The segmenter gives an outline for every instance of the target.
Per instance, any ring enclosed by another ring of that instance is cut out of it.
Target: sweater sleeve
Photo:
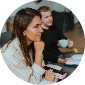
[[[32,66],[33,67],[27,66],[28,67],[23,67],[16,65],[13,64],[9,65],[9,69],[18,77],[23,80],[33,84],[37,84],[41,82],[43,73],[44,73],[44,69],[39,66],[38,65],[34,63]]]
[[[50,52],[46,50],[46,49],[45,47],[43,53],[44,57],[44,61],[49,61],[53,63],[57,63],[58,59],[58,56],[57,56]]]
[[[22,54],[18,52],[17,54],[16,50],[12,49],[14,50],[8,49],[10,50],[7,49],[6,51],[2,53],[3,58],[5,62],[9,68],[16,76],[25,81],[35,84],[37,84],[41,82],[43,73],[46,71],[38,65],[34,63],[30,68],[30,66],[26,66],[26,64],[25,60],[22,55]]]
[[[67,39],[67,37],[63,35],[62,31],[59,29],[57,29],[58,36],[58,40],[65,39]]]
[[[52,53],[47,50],[46,51],[46,46],[45,46],[43,51],[44,59],[43,57],[44,61],[49,61],[53,63],[56,63],[58,61],[58,57]],[[41,37],[41,40],[45,42],[45,45],[49,44],[48,43],[46,44],[47,41],[49,41],[47,37],[46,39],[44,32]],[[51,43],[50,41],[49,43]]]

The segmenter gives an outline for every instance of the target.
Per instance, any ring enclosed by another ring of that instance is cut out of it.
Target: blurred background
[[[40,6],[49,6],[52,13],[53,19],[53,23],[57,28],[62,30],[62,32],[65,36],[71,40],[75,41],[74,42],[74,47],[78,49],[79,53],[83,53],[84,51],[84,43],[85,43],[83,30],[81,25],[77,17],[73,14],[71,10],[70,10],[66,7],[58,3],[47,0],[36,0],[31,2],[30,2],[23,5],[18,8],[12,12],[6,21],[2,29],[1,37],[0,42],[0,46],[1,46],[8,41],[11,37],[11,32],[13,28],[13,20],[15,15],[20,9],[28,7],[32,8],[37,10]],[[59,49],[64,52],[72,51],[72,49],[64,48],[66,49],[60,48]]]
[[[25,4],[16,9],[13,13],[11,13],[4,25],[2,31],[2,32],[6,32],[12,30],[13,22],[14,17],[17,12],[18,11],[22,8],[29,7],[36,9],[37,9],[41,6],[49,6],[52,12],[54,10],[58,12],[69,12],[69,9],[62,5],[58,3],[53,2],[48,0],[35,0],[37,1],[33,1]],[[75,15],[73,13],[74,19],[74,23],[77,24],[79,23],[79,21]]]

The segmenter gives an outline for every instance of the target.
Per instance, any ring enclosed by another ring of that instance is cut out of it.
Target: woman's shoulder
[[[11,41],[10,39],[1,49],[1,53],[2,53],[7,50],[13,51],[14,49],[11,48],[18,46],[19,42],[18,44],[18,39],[16,37],[15,39]],[[10,42],[10,43],[9,44],[9,42]]]
[[[17,65],[20,61],[24,60],[24,58],[19,46],[19,44],[17,38],[16,38],[9,44],[10,45],[6,44],[2,47],[1,51],[3,59],[9,64],[13,63],[13,64]],[[8,47],[6,46],[8,45]]]

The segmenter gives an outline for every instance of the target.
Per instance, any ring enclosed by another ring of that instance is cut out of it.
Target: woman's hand
[[[42,67],[42,54],[44,47],[44,42],[40,41],[41,42],[34,42],[35,54],[35,63],[41,67]]]
[[[42,41],[38,42],[34,42],[34,44],[35,52],[39,54],[42,54],[44,47],[44,42]]]
[[[58,78],[54,77],[53,72],[53,70],[49,69],[51,70],[48,70],[45,74],[45,79],[48,81],[54,82],[52,81],[57,81],[57,79]]]

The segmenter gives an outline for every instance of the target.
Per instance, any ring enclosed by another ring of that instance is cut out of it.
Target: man
[[[73,58],[71,56],[75,53],[62,53],[58,48],[57,43],[58,45],[58,40],[65,39],[69,40],[68,41],[68,43],[67,47],[70,48],[72,47],[74,43],[72,43],[74,42],[68,39],[62,34],[61,30],[57,29],[56,27],[52,25],[53,21],[53,18],[49,7],[45,6],[43,6],[39,8],[38,11],[40,12],[41,16],[41,23],[42,21],[41,27],[43,28],[44,32],[43,32],[41,37],[42,41],[46,42],[45,43],[45,47],[43,52],[44,56],[44,60],[47,61],[49,61],[53,63],[56,63],[61,66],[64,67],[65,67],[63,64],[66,63],[67,59],[68,60]],[[62,64],[58,64],[59,63],[63,63]]]

